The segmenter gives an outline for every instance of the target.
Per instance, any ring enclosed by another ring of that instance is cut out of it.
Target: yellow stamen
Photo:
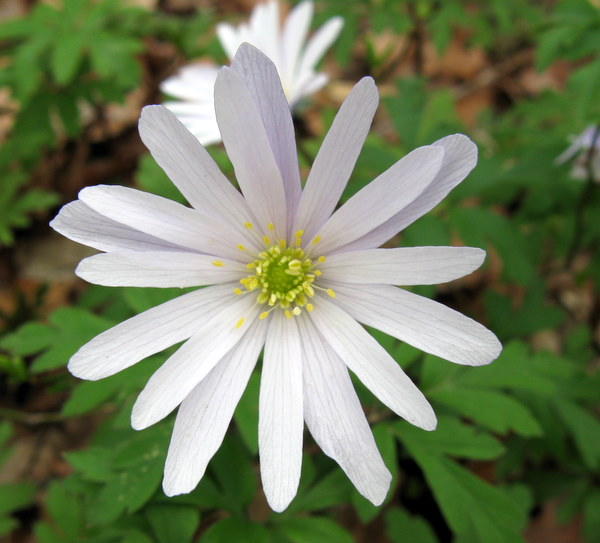
[[[285,315],[287,319],[291,319],[292,317],[292,315],[289,310],[285,310]]]
[[[212,262],[212,265],[218,267],[223,267],[224,265],[224,263],[222,261],[216,260]]]
[[[307,311],[312,312],[314,308],[312,304],[307,304],[306,307]]]
[[[241,328],[245,321],[245,317],[243,317],[239,319],[236,324],[235,327],[237,329]]]
[[[321,236],[319,235],[317,235],[312,241],[311,243],[314,245],[315,245],[320,242]]]
[[[242,294],[242,290],[238,288],[236,288],[235,287],[234,292],[236,295],[240,295]]]
[[[269,311],[265,311],[259,315],[259,319],[262,320],[266,318],[269,314]]]
[[[244,224],[247,229],[252,229],[253,227],[252,223],[248,222],[245,222]]]
[[[246,251],[246,249],[243,244],[239,244],[238,243],[237,248],[242,251]]]
[[[319,256],[317,260],[317,261],[321,263],[325,262],[326,259],[325,256]]]
[[[270,231],[274,231],[274,226],[272,222],[270,222],[267,226],[267,227]]]
[[[267,244],[267,246],[271,245],[271,242],[269,237],[265,235],[264,237],[263,235],[263,240],[266,246]]]
[[[326,289],[327,294],[331,297],[334,298],[336,298],[336,296],[335,292],[331,289]]]

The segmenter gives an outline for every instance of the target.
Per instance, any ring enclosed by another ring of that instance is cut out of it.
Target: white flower
[[[208,462],[220,445],[258,356],[264,347],[259,402],[259,442],[261,474],[266,498],[274,510],[283,511],[296,493],[300,476],[304,422],[324,452],[337,461],[362,495],[379,505],[385,497],[391,477],[381,458],[349,376],[348,368],[393,412],[425,430],[434,430],[437,421],[430,404],[391,357],[358,322],[371,326],[423,350],[459,364],[483,365],[497,357],[502,347],[495,336],[480,324],[438,303],[394,286],[438,283],[453,280],[479,268],[485,256],[481,249],[461,247],[376,248],[436,205],[476,165],[476,146],[465,136],[456,134],[409,153],[336,210],[336,205],[355,164],[379,101],[373,79],[363,78],[348,95],[322,145],[302,191],[300,181],[292,120],[274,65],[254,47],[243,44],[230,67],[221,69],[214,88],[217,118],[242,194],[224,177],[203,147],[166,108],[151,105],[143,110],[139,125],[141,137],[151,153],[193,207],[189,208],[154,195],[118,186],[98,186],[82,189],[78,200],[64,207],[51,225],[67,237],[105,252],[82,260],[76,274],[91,282],[108,286],[181,287],[212,285],[188,293],[127,320],[90,341],[71,358],[68,369],[79,378],[95,380],[107,377],[179,342],[186,341],[152,376],[133,407],[132,426],[140,430],[160,421],[180,405],[165,466],[164,490],[169,496],[191,491],[203,476]]]
[[[571,144],[555,161],[558,164],[562,164],[576,156],[572,166],[571,175],[574,179],[587,179],[590,174],[588,161],[591,160],[591,174],[594,181],[600,182],[600,129],[592,125],[586,128],[580,135],[574,138]],[[590,157],[590,151],[592,154],[591,159]]]
[[[292,8],[281,29],[278,2],[270,0],[255,7],[248,23],[243,23],[236,27],[225,23],[217,25],[217,35],[229,59],[233,59],[240,45],[246,42],[258,48],[275,63],[290,108],[294,107],[299,100],[315,92],[324,86],[328,79],[326,74],[315,72],[315,68],[326,51],[337,37],[343,25],[342,17],[335,17],[329,20],[307,41],[307,37],[314,9],[312,0],[306,0]],[[163,92],[180,100],[164,103],[194,135],[205,145],[220,142],[221,138],[214,111],[213,90],[218,71],[218,66],[203,64],[184,66],[176,75],[164,81],[160,87]]]

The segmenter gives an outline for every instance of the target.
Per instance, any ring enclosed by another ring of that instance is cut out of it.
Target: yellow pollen
[[[331,289],[326,289],[327,294],[331,297],[334,298],[336,298],[336,296],[335,292]]]
[[[245,222],[244,224],[247,229],[252,229],[253,227],[252,223],[248,222]]]
[[[246,249],[244,245],[240,244],[239,245],[238,243],[237,248],[242,251],[246,251]]]
[[[240,295],[242,294],[242,290],[238,288],[236,288],[235,287],[234,292],[236,295]]]
[[[262,320],[266,318],[269,314],[269,311],[264,311],[259,315],[259,319]]]
[[[317,260],[317,261],[321,263],[325,262],[326,259],[325,256],[319,256]]]
[[[315,245],[320,242],[321,236],[319,235],[317,235],[312,241],[311,243],[314,245]]]
[[[295,232],[295,237],[302,237],[304,233],[304,231],[303,230],[299,230]]]
[[[320,276],[322,274],[321,270],[314,270],[314,272],[312,272],[316,275],[314,276]]]
[[[223,267],[224,265],[224,263],[222,261],[216,260],[212,262],[212,265],[218,267]]]
[[[292,314],[296,316],[300,315],[301,314],[301,310],[300,307],[296,306],[292,311]]]
[[[267,245],[271,245],[271,242],[269,237],[265,235],[264,237],[263,235],[263,240],[266,246]]]
[[[287,319],[291,319],[292,317],[292,315],[289,310],[285,310],[285,315]]]
[[[306,307],[307,311],[309,312],[313,311],[314,308],[312,304],[307,304]]]
[[[243,317],[239,319],[236,324],[235,327],[237,329],[241,328],[245,321],[245,317]]]
[[[267,227],[270,231],[274,231],[274,226],[272,222],[270,222]]]

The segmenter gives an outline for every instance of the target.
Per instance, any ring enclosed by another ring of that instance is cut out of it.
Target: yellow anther
[[[217,260],[213,261],[212,260],[212,265],[218,267],[223,267],[224,265],[225,264],[221,261]]]
[[[294,235],[298,238],[298,237],[302,237],[304,235],[304,231],[303,230],[299,230],[297,231],[296,231]]]
[[[301,314],[301,310],[300,307],[296,306],[292,311],[292,312],[295,316],[299,316]]]
[[[245,317],[243,317],[239,319],[236,324],[235,327],[237,329],[241,328],[245,321]]]
[[[291,319],[292,317],[292,315],[289,310],[285,310],[285,315],[287,319]]]
[[[244,245],[240,244],[239,245],[238,243],[237,248],[242,251],[246,251],[246,249]]]
[[[266,318],[269,314],[269,311],[264,311],[259,315],[259,319],[262,320]]]
[[[336,298],[336,296],[335,292],[331,289],[326,289],[327,294],[331,297],[334,298]]]
[[[263,235],[263,241],[267,246],[272,244],[269,237],[265,235],[264,237]]]
[[[326,258],[325,256],[319,256],[317,260],[318,262],[323,263],[325,262]]]
[[[314,238],[313,239],[311,243],[314,245],[315,245],[320,242],[321,237],[322,236],[318,235]]]
[[[314,270],[314,272],[313,272],[315,276],[320,276],[322,274],[321,270]]]
[[[267,226],[267,227],[270,231],[274,231],[274,226],[272,222],[270,222]]]
[[[252,223],[248,222],[245,222],[244,224],[247,229],[252,229],[253,227]]]
[[[234,292],[236,295],[240,295],[242,294],[242,290],[238,288],[236,288],[235,287]]]
[[[287,244],[286,240],[284,239],[280,239],[279,242],[279,246],[284,249],[286,248]]]
[[[306,307],[307,311],[309,312],[313,311],[314,308],[312,304],[307,304]]]

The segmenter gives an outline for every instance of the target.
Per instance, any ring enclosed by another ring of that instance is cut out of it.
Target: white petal
[[[296,318],[286,319],[282,311],[276,310],[269,318],[271,320],[266,342],[261,380],[259,404],[259,447],[261,476],[263,487],[268,503],[274,511],[281,512],[287,507],[297,492],[301,469],[303,429],[303,405],[301,343]]]
[[[351,174],[369,129],[378,104],[378,93],[372,77],[364,77],[350,92],[341,107],[315,159],[304,189],[295,219],[293,231],[302,229],[306,238],[311,239],[318,229],[324,224],[335,208]]]
[[[300,53],[306,39],[313,15],[314,7],[312,1],[305,0],[293,8],[290,12],[285,22],[282,36],[283,58],[282,81],[293,81],[297,69],[299,69]]]
[[[115,252],[99,254],[82,260],[76,270],[76,274],[83,279],[92,283],[107,286],[158,287],[162,288],[175,287],[179,288],[223,283],[240,279],[247,275],[247,269],[236,261],[216,260],[214,256],[182,252],[147,252],[130,251],[126,252]]]
[[[319,333],[348,367],[379,400],[400,416],[409,422],[426,430],[433,430],[436,425],[436,417],[427,399],[412,382],[397,363],[373,337],[369,334],[349,315],[335,304],[319,296],[314,305],[314,309],[309,315]]]
[[[92,187],[88,187],[79,192],[79,198],[96,211],[111,219],[171,243],[201,252],[236,259],[240,259],[240,252],[236,245],[240,243],[252,246],[252,239],[240,237],[246,233],[231,230],[228,226],[210,217],[170,200],[148,193],[120,186],[99,185]]]
[[[443,162],[435,178],[418,198],[398,211],[396,215],[366,235],[345,247],[345,250],[377,247],[436,206],[455,187],[464,179],[475,166],[477,161],[477,147],[469,138],[461,134],[454,134],[437,141],[432,145],[442,148],[445,152]]]
[[[290,103],[290,107],[294,107],[297,101],[304,97],[314,93],[324,87],[329,80],[328,75],[324,73],[304,72],[301,78],[297,79],[293,87],[293,92],[287,96]]]
[[[59,233],[72,240],[102,251],[134,250],[139,251],[181,251],[181,247],[119,223],[101,215],[81,201],[77,200],[62,207],[58,215],[50,222],[50,226]]]
[[[436,146],[425,146],[417,149],[408,154],[352,197],[338,210],[337,210],[318,232],[321,239],[317,247],[320,254],[326,254],[359,238],[376,228],[416,199],[427,188],[438,172],[444,156],[443,148]]]
[[[139,123],[140,137],[157,162],[193,207],[206,215],[211,215],[222,221],[228,222],[243,235],[244,223],[253,221],[252,215],[242,196],[222,173],[211,157],[194,136],[190,134],[171,112],[165,106],[146,106],[142,111]]]
[[[276,65],[280,64],[279,51],[279,8],[277,0],[270,0],[266,2],[257,4],[252,13],[249,21],[250,39],[246,41],[259,49],[273,61]]]
[[[343,19],[340,17],[334,17],[326,22],[312,37],[308,43],[303,55],[300,67],[299,74],[309,71],[312,71],[325,53],[338,36],[343,26]]]
[[[210,372],[192,391],[182,403],[178,412],[165,465],[163,488],[167,497],[191,492],[202,478],[208,463],[220,446],[222,442],[236,407],[244,390],[264,343],[267,328],[262,321],[255,321],[241,340]]]
[[[234,167],[236,178],[249,205],[259,223],[259,227],[266,232],[267,224],[272,223],[275,228],[275,234],[278,239],[286,237],[287,224],[286,211],[286,197],[280,172],[271,147],[267,133],[257,106],[239,74],[235,70],[225,67],[220,70],[215,87],[215,107],[220,131],[229,157]]]
[[[226,23],[219,23],[216,27],[216,33],[223,48],[230,60],[233,59],[242,40],[240,40],[239,35],[235,28],[231,25]]]
[[[190,337],[197,331],[203,318],[210,316],[221,306],[223,297],[231,294],[231,285],[219,285],[198,290],[169,301],[135,316],[102,333],[80,348],[69,361],[68,370],[77,377],[89,380],[97,380],[114,374],[133,365],[143,359]]]
[[[337,295],[337,302],[356,319],[364,324],[378,329],[424,351],[438,356],[455,363],[474,366],[488,364],[498,357],[503,347],[493,333],[477,322],[435,301],[389,285],[349,286],[335,283],[334,289]]]
[[[288,103],[282,89],[275,65],[257,49],[245,43],[240,47],[232,64],[232,69],[239,74],[257,107],[271,148],[282,178],[286,195],[287,214],[293,214],[300,198],[301,188],[294,129]]]
[[[329,255],[324,263],[319,266],[324,278],[347,283],[407,285],[420,285],[444,283],[465,276],[481,266],[485,257],[485,251],[477,248],[465,247],[407,247],[409,248],[376,249],[342,252]]]
[[[218,72],[218,67],[214,65],[202,64],[192,64],[183,67],[173,76],[168,78],[161,83],[160,88],[162,92],[179,99],[189,101],[198,101],[207,100],[212,103],[212,98],[214,85]]]
[[[195,387],[240,340],[257,316],[259,309],[252,296],[236,296],[232,295],[222,297],[219,311],[201,317],[197,322],[197,330],[191,338],[154,373],[138,397],[132,411],[131,422],[134,429],[144,429],[165,417],[182,402]]]
[[[309,319],[298,319],[305,354],[303,362],[304,394],[304,410],[307,427],[322,450],[339,464],[362,495],[376,505],[381,505],[389,488],[391,476],[381,457],[344,363],[321,338]]]

